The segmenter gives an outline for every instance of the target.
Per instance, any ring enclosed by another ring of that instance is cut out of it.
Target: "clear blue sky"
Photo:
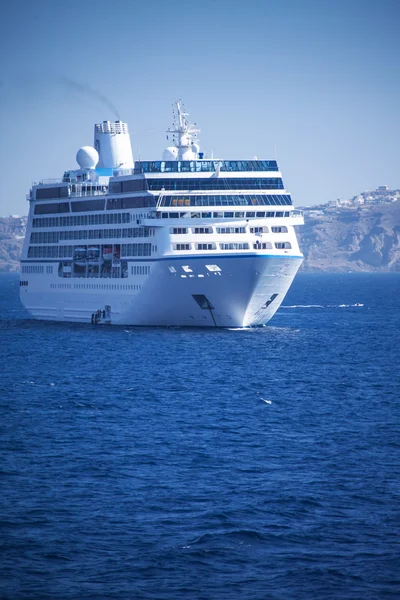
[[[171,123],[171,105],[175,99],[182,98],[191,118],[201,127],[201,149],[223,158],[278,158],[286,188],[292,193],[295,205],[309,205],[347,197],[382,184],[400,189],[399,115],[400,99],[400,2],[396,0],[303,0],[189,1],[76,0],[5,0],[0,14],[0,157],[2,173],[0,183],[0,215],[28,213],[25,197],[33,180],[61,176],[65,169],[75,167],[75,153],[80,146],[93,143],[93,123],[115,117],[108,105],[84,86],[108,98],[130,127],[134,158],[159,159],[166,144],[164,131]]]

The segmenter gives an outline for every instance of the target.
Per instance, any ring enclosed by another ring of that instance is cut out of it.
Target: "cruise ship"
[[[207,157],[200,151],[197,126],[191,123],[181,103],[174,104],[174,125],[166,131],[170,145],[162,153],[162,160],[134,162],[127,124],[121,121],[97,123],[94,128],[94,145],[79,148],[76,158],[79,168],[67,171],[60,179],[35,182],[27,196],[30,206],[26,237],[21,258],[20,298],[24,306],[34,318],[42,320],[139,326],[193,327],[220,327],[239,328],[265,325],[279,308],[303,259],[293,226],[303,224],[302,212],[293,208],[291,196],[285,189],[276,160],[226,160]]]

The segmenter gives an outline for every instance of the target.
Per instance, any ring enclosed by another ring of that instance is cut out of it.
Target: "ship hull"
[[[51,281],[31,281],[28,287],[21,288],[21,301],[35,319],[71,322],[92,323],[92,315],[110,306],[111,324],[133,326],[190,327],[241,327],[260,326],[266,324],[276,312],[284,298],[302,261],[302,256],[284,255],[250,255],[232,256],[210,255],[195,257],[165,257],[160,260],[152,261],[150,275],[143,277],[132,277],[116,280],[73,278],[67,279],[54,276]]]

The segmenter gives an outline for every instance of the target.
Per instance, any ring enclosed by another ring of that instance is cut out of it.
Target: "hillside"
[[[296,228],[301,249],[305,257],[302,267],[303,271],[337,272],[362,271],[400,271],[400,199],[394,202],[378,204],[366,204],[358,206],[333,207],[328,205],[304,209],[305,225]],[[19,259],[26,228],[26,217],[0,217],[0,272],[18,271],[19,267]]]
[[[305,210],[305,226],[297,228],[300,246],[305,258],[301,270],[308,271],[347,272],[352,271],[400,271],[400,200],[392,203],[364,205],[350,208],[339,207],[335,208],[325,207],[321,210]]]
[[[10,272],[19,270],[19,261],[21,252],[26,230],[27,217],[9,217],[1,218],[0,216],[0,272]]]

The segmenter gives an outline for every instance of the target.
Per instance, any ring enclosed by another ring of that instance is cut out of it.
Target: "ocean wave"
[[[235,541],[239,543],[249,543],[257,541],[265,541],[268,537],[258,531],[249,529],[236,529],[238,530],[216,532],[212,533],[208,532],[202,535],[188,543],[189,546],[208,544],[217,540]]]
[[[352,304],[327,305],[313,304],[309,304],[305,305],[301,304],[297,305],[281,305],[280,309],[286,309],[307,308],[319,308],[323,309],[330,308],[328,309],[335,308],[341,308],[360,307],[364,307],[364,303],[356,303]]]

